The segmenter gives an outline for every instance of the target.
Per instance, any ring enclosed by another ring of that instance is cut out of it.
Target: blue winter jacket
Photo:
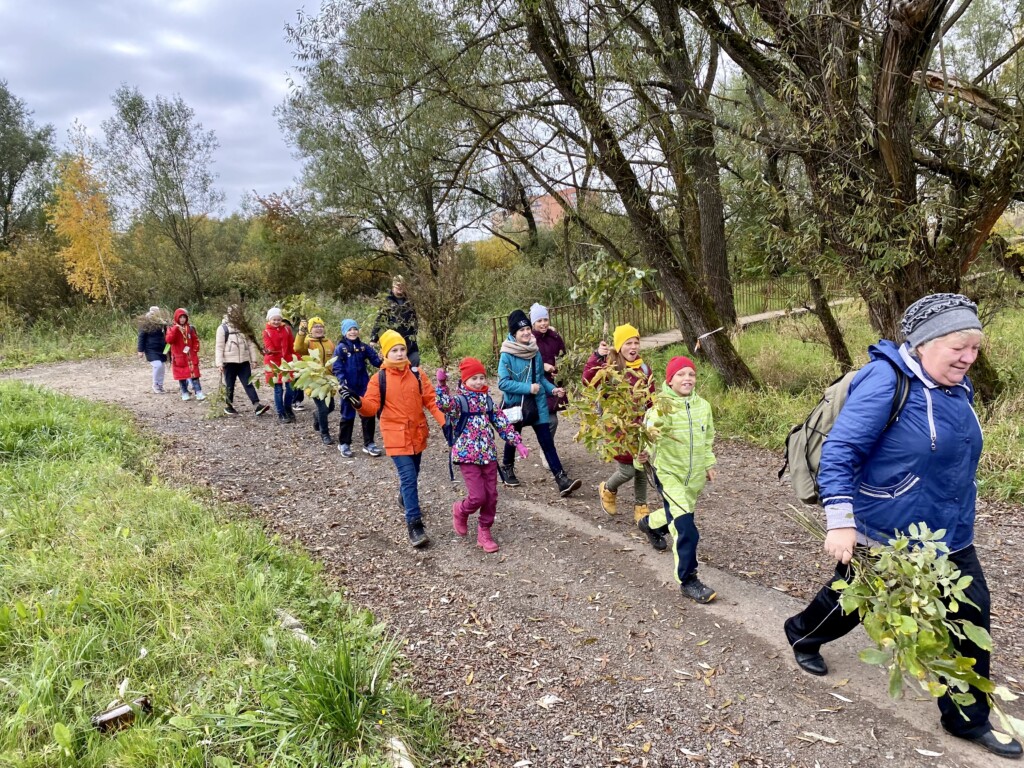
[[[925,522],[932,531],[945,529],[944,541],[953,552],[973,543],[976,493],[975,478],[983,441],[980,424],[973,408],[973,389],[968,379],[950,388],[933,382],[905,343],[901,348],[884,339],[869,349],[870,362],[851,381],[849,396],[823,446],[818,480],[829,528],[848,527],[852,521],[860,533],[873,541],[886,542],[898,531],[906,533],[911,523]],[[888,358],[910,377],[909,397],[896,422],[884,431],[891,410],[897,374],[882,358]]]
[[[532,383],[538,383],[541,387],[537,394],[533,396],[537,404],[539,424],[549,424],[549,412],[546,398],[556,387],[544,376],[543,361],[539,352],[530,360],[525,360],[503,351],[499,356],[498,371],[498,388],[503,394],[502,408],[514,407],[522,404],[524,397],[529,396]],[[513,337],[509,335],[507,340],[514,341]]]
[[[372,347],[360,340],[353,341],[343,337],[335,349],[333,355],[336,359],[332,367],[332,371],[340,383],[346,384],[353,394],[360,396],[365,395],[371,376],[367,370],[367,361],[378,368],[382,365],[382,359]],[[346,420],[355,418],[356,412],[347,401],[343,401],[341,409],[341,419]]]

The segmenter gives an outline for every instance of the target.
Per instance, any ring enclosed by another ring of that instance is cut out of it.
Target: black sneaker
[[[294,412],[287,412],[282,419],[286,423],[295,423],[296,419]]]
[[[499,474],[504,485],[508,487],[517,487],[521,484],[514,471],[514,464],[507,465],[498,465]]]
[[[240,414],[230,405],[228,405],[223,408],[223,413],[226,415],[236,416]]]
[[[648,515],[640,519],[637,523],[639,530],[645,534],[651,545],[656,551],[665,551],[668,545],[664,534],[661,532],[650,527]]]
[[[334,442],[330,435],[322,432],[321,437],[322,443],[329,446],[334,444]]]
[[[305,410],[305,406],[300,402],[298,403],[293,403],[292,408],[293,411],[298,411],[300,412]]]
[[[266,404],[256,404],[254,411],[256,416],[260,416],[264,414],[270,410],[270,406]]]
[[[429,543],[429,538],[424,528],[422,519],[416,519],[408,524],[408,530],[410,543],[415,548],[423,547]]]
[[[582,480],[578,479],[574,480],[570,479],[564,470],[554,477],[560,492],[560,497],[566,497],[582,486]]]
[[[692,575],[682,584],[680,588],[683,595],[699,603],[704,604],[709,603],[716,598],[717,593],[713,590],[702,583],[696,575]]]

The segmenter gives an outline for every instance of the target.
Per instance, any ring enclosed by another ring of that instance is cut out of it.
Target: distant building
[[[564,218],[564,213],[562,201],[571,208],[575,208],[577,204],[578,190],[572,187],[567,187],[550,194],[541,195],[530,198],[530,203],[533,216],[539,229],[551,229],[560,224]],[[498,211],[491,216],[491,223],[494,229],[508,232],[525,231],[526,225],[524,218],[521,214]]]

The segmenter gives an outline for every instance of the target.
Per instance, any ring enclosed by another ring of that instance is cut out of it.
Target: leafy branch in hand
[[[287,361],[278,366],[271,366],[275,372],[287,375],[294,374],[293,386],[304,390],[312,397],[323,401],[329,406],[338,393],[340,386],[338,379],[332,374],[332,366],[337,358],[333,357],[324,363],[319,359],[319,350],[312,350],[310,354],[303,357],[299,360]]]
[[[905,682],[911,682],[935,698],[948,694],[959,709],[976,701],[970,690],[972,686],[986,695],[1004,730],[1024,737],[1024,721],[1007,714],[998,703],[1017,699],[1015,694],[974,671],[975,659],[961,656],[953,645],[954,639],[969,640],[983,650],[992,651],[990,632],[965,619],[951,617],[961,604],[974,605],[964,594],[974,578],[963,574],[949,556],[949,549],[942,540],[945,530],[931,531],[925,523],[916,523],[884,545],[857,547],[851,562],[851,578],[834,581],[831,586],[840,594],[840,605],[846,614],[857,612],[874,647],[861,651],[860,658],[867,663],[885,667],[889,672],[889,696],[900,698]],[[788,516],[816,538],[823,541],[827,532],[819,520],[791,506]]]

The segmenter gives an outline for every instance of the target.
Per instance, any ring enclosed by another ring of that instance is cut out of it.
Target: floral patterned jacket
[[[462,434],[457,438],[451,450],[452,462],[458,464],[486,464],[498,460],[494,436],[491,430],[492,425],[502,439],[516,446],[521,443],[521,438],[499,408],[491,401],[492,412],[488,418],[488,392],[471,390],[460,384],[456,396],[450,393],[446,384],[439,384],[436,388],[436,402],[441,411],[447,415],[449,423],[457,424],[462,411],[457,395],[462,395],[468,404],[469,416]]]

